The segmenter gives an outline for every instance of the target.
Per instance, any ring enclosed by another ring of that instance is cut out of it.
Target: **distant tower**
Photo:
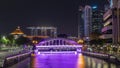
[[[18,26],[14,31],[10,33],[10,34],[14,36],[15,39],[19,38],[21,36],[25,36],[24,32],[20,29],[20,26]]]
[[[84,24],[83,11],[83,7],[81,6],[79,6],[78,13],[78,38],[81,38],[81,40],[84,36]]]
[[[92,10],[91,6],[87,5],[86,5],[84,9],[84,31],[85,39],[88,40],[89,40],[92,27]]]

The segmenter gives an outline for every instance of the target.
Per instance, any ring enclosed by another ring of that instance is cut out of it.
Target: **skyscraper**
[[[87,4],[84,8],[80,6],[79,8],[78,19],[78,38],[80,35],[80,38],[83,38],[85,40],[91,40],[92,38],[92,34],[95,33],[100,34],[101,33],[103,18],[103,12],[104,14],[103,10],[100,10],[96,7],[98,6],[94,6],[92,7],[88,5]]]
[[[95,9],[93,5],[92,10],[92,33],[101,33],[102,25],[103,19],[103,15],[104,11],[102,10],[97,9],[97,6]]]
[[[79,6],[78,13],[78,38],[81,38],[81,40],[84,36],[84,24],[83,11],[83,7],[81,6]]]
[[[84,9],[84,35],[86,40],[89,40],[90,36],[91,31],[92,32],[91,28],[92,30],[92,7],[88,5],[86,5]]]

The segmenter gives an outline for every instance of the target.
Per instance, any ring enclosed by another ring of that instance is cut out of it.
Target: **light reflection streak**
[[[30,57],[29,61],[25,61],[25,62],[21,64],[21,61],[20,64],[16,64],[13,66],[9,68],[120,68],[120,65],[116,65],[112,63],[104,61],[104,60],[99,59],[87,56],[85,56],[80,53],[81,54],[69,53],[62,53],[64,54],[60,53],[56,53],[52,54],[54,53],[46,54],[42,53],[38,54],[31,54],[31,59]],[[32,61],[31,62],[31,63],[28,62]],[[30,63],[29,64],[29,65],[26,64]],[[29,67],[24,67],[27,66]]]
[[[36,57],[37,56],[32,56],[31,61],[32,61],[30,67],[33,68],[34,68],[35,65],[36,67],[36,60],[37,62]]]
[[[78,54],[78,59],[77,64],[77,68],[85,68],[85,64],[84,57],[82,54]]]
[[[115,68],[116,68],[116,65],[112,64],[111,65],[110,67]]]
[[[106,62],[103,67],[104,68],[108,68],[108,64]]]
[[[91,61],[89,57],[87,57],[86,61],[87,59],[87,65],[90,66],[91,66]]]
[[[103,68],[101,66],[101,62],[100,64],[99,62],[97,68]]]
[[[95,62],[96,61],[92,59],[92,68],[97,68],[94,66],[96,66]]]

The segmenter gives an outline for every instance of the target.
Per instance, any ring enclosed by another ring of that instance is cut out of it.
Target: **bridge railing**
[[[49,47],[55,48],[53,47],[70,47],[81,48],[83,46],[79,45],[40,45],[35,47],[39,48],[44,47],[50,48]]]

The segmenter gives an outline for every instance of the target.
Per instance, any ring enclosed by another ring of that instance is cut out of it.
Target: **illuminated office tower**
[[[97,6],[93,6],[92,9],[92,33],[96,33],[100,34],[101,32],[103,20],[103,15],[104,11],[97,8]]]
[[[90,36],[90,34],[92,31],[92,7],[88,5],[86,5],[84,9],[84,36],[86,40],[89,40]]]

